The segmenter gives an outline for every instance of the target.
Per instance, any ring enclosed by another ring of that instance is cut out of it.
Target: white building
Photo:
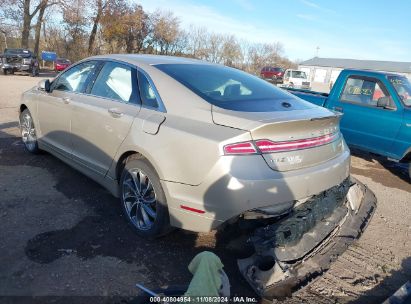
[[[314,57],[314,58],[304,61],[299,64],[299,69],[305,72],[315,87],[328,87],[335,82],[340,72],[344,69],[351,69],[372,70],[377,71],[390,72],[404,75],[411,79],[411,62],[398,62],[386,61],[364,60],[329,58],[324,58]]]

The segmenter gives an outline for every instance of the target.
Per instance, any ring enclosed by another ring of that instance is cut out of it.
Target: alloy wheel
[[[154,224],[157,215],[156,204],[156,194],[149,178],[141,169],[132,169],[127,172],[122,185],[122,195],[124,206],[126,213],[133,224],[140,230],[149,230]]]
[[[29,113],[24,113],[22,117],[21,124],[21,128],[22,140],[28,150],[31,151],[35,150],[36,146],[36,137],[35,128],[33,123],[32,118]]]

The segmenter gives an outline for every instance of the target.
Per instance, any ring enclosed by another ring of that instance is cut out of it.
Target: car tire
[[[30,112],[28,109],[24,109],[26,110],[22,111],[19,118],[20,122],[20,127],[22,139],[24,145],[26,150],[30,152],[30,153],[37,154],[40,152],[37,139],[35,126]]]
[[[141,156],[134,155],[129,157],[122,171],[120,181],[120,198],[123,211],[125,215],[139,236],[151,239],[161,236],[167,233],[171,230],[169,220],[169,215],[166,198],[157,173],[148,160]]]
[[[39,74],[38,73],[36,68],[32,68],[30,72],[30,77],[35,77]]]
[[[411,183],[411,161],[408,165],[408,173],[410,181]]]
[[[7,69],[3,69],[3,75],[7,75],[8,73]]]

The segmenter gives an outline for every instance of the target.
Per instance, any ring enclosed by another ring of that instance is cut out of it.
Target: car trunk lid
[[[339,131],[339,125],[340,115],[323,108],[313,106],[301,109],[292,110],[292,105],[286,105],[283,110],[278,111],[260,112],[255,112],[233,111],[213,106],[212,113],[214,123],[225,126],[250,131],[254,144],[258,146],[260,151],[268,166],[274,170],[279,171],[288,171],[307,167],[324,162],[337,156],[342,153],[344,148],[342,138]]]

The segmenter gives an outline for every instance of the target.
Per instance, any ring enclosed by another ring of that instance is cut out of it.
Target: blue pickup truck
[[[404,76],[395,74],[379,72],[347,69],[342,71],[329,94],[303,90],[288,89],[289,92],[312,103],[343,113],[340,125],[341,130],[348,145],[370,152],[384,156],[391,160],[408,165],[408,172],[411,180],[411,82]]]

